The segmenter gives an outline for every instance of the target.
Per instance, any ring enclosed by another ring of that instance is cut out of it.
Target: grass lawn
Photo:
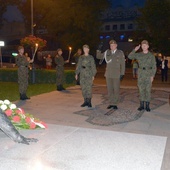
[[[18,100],[19,100],[19,94],[18,83],[10,82],[0,82],[0,100],[4,100],[7,99],[12,102]],[[56,84],[29,84],[27,92],[27,96],[29,97],[34,96],[40,94],[49,92],[57,90],[56,89]],[[68,85],[67,85],[63,87],[68,87]],[[70,84],[69,86],[71,86]]]

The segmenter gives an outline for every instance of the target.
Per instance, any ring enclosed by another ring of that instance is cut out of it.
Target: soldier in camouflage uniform
[[[69,62],[69,60],[64,61],[64,58],[62,56],[62,49],[58,49],[57,51],[57,55],[56,55],[54,60],[56,65],[56,80],[57,90],[60,91],[65,90],[64,86],[63,88],[64,78],[64,64]]]
[[[110,40],[109,45],[110,43],[110,49],[107,50],[103,53],[102,54],[100,50],[97,50],[97,52],[96,57],[99,59],[105,60],[107,64],[105,75],[106,79],[108,93],[109,101],[110,105],[106,108],[109,109],[114,109],[114,110],[118,109],[117,105],[119,101],[119,97],[120,81],[121,80],[123,79],[125,72],[125,57],[123,51],[117,49],[117,42],[114,40]]]
[[[18,79],[19,87],[20,99],[23,100],[29,99],[31,98],[27,97],[26,93],[28,86],[28,71],[29,63],[33,62],[31,59],[29,62],[24,54],[24,48],[23,46],[19,46],[18,49],[19,54],[17,55],[16,60],[16,64],[18,67]]]
[[[152,84],[156,71],[156,63],[155,56],[148,50],[149,46],[149,44],[147,40],[143,40],[141,43],[141,45],[135,47],[135,49],[129,54],[128,58],[131,59],[137,59],[139,64],[138,75],[138,85],[140,96],[140,107],[137,109],[140,111],[146,109],[149,113],[150,109],[149,104],[150,104],[151,96],[151,90]],[[140,48],[140,47],[142,48],[142,52],[136,53]],[[146,106],[143,105],[147,104],[146,105]]]
[[[78,77],[78,74],[80,74],[80,85],[82,90],[82,94],[84,98],[84,103],[80,106],[82,107],[89,106],[87,107],[92,107],[91,101],[92,95],[92,86],[94,78],[95,75],[97,71],[96,68],[95,62],[93,56],[89,54],[89,47],[88,45],[84,45],[83,48],[84,54],[80,56],[77,66],[76,71],[76,75],[75,77],[77,81]]]
[[[82,49],[80,47],[74,55],[74,59],[76,64],[76,68],[78,63],[79,58],[82,54]],[[80,75],[78,75],[78,78],[76,82],[77,85],[80,85]]]

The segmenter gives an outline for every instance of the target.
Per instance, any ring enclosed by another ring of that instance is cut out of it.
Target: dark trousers
[[[161,69],[161,75],[162,81],[167,81],[168,75],[168,69]]]

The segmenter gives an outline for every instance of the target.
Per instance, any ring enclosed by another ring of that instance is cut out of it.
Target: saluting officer
[[[128,56],[129,59],[137,59],[139,64],[138,75],[138,85],[140,96],[140,107],[137,109],[140,111],[146,109],[149,113],[150,109],[149,104],[150,104],[151,96],[151,90],[152,84],[156,71],[156,63],[155,56],[148,50],[149,48],[149,44],[147,40],[144,40],[140,43],[142,44],[135,47],[135,48]],[[140,48],[140,47],[142,48],[142,52],[136,53]],[[144,106],[146,103],[146,107]]]
[[[106,50],[104,53],[100,53],[102,52],[98,50],[97,51],[96,57],[99,59],[105,59],[105,60],[107,64],[105,75],[106,79],[108,94],[110,105],[106,108],[109,109],[118,109],[117,105],[119,101],[119,97],[120,81],[121,80],[123,79],[125,72],[125,57],[123,51],[117,49],[117,42],[114,40],[110,40],[109,45],[110,43],[110,49]]]

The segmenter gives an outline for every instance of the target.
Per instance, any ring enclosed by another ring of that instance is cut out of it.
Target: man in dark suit
[[[167,83],[168,75],[168,61],[165,56],[163,56],[161,62],[161,66],[160,64],[161,68],[161,74],[162,82],[166,81]]]

